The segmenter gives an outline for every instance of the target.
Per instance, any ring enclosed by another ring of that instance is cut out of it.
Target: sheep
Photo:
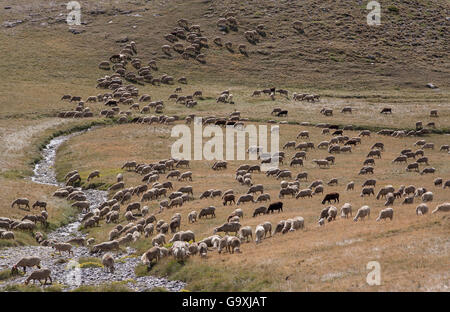
[[[370,207],[366,205],[358,209],[357,213],[356,214],[354,219],[353,219],[355,222],[359,220],[358,219],[364,220],[364,219],[367,215],[368,219],[370,215]]]
[[[195,211],[193,211],[189,213],[188,216],[188,223],[195,223],[197,220],[197,212]]]
[[[265,238],[267,234],[269,234],[271,238],[272,234],[271,232],[272,230],[272,224],[268,221],[267,221],[262,224],[261,224],[257,226],[262,226],[264,229],[265,230],[264,237]]]
[[[151,248],[141,256],[141,260],[144,265],[150,266],[152,261],[155,260],[157,260],[154,262],[158,262],[161,257],[161,249],[158,247],[156,246]]]
[[[13,266],[11,270],[11,274],[14,274],[19,273],[18,268],[18,267],[22,267],[22,268],[25,274],[26,272],[26,268],[29,267],[31,268],[35,266],[40,269],[41,268],[40,264],[41,260],[39,257],[25,257],[20,260]]]
[[[320,160],[313,159],[312,162],[317,164],[320,167],[318,168],[327,167],[329,168],[330,166],[328,160],[324,159],[318,159]]]
[[[328,222],[331,222],[332,220],[336,220],[336,218],[338,211],[336,207],[334,206],[330,206],[328,209],[328,219],[327,217]]]
[[[229,232],[234,232],[236,236],[242,224],[235,222],[231,223],[225,223],[218,227],[214,228],[213,233],[214,234],[216,234],[218,232],[225,232],[227,236]]]
[[[76,237],[69,240],[65,242],[71,244],[76,244],[81,246],[85,246],[86,244],[86,239],[83,237]]]
[[[330,193],[325,196],[322,202],[322,204],[325,204],[325,202],[331,203],[331,200],[333,200],[333,202],[339,202],[339,193],[333,192],[335,193]]]
[[[376,220],[377,222],[381,220],[381,219],[385,219],[389,218],[392,222],[394,212],[393,208],[387,208],[382,210],[381,210],[379,215],[377,219]]]
[[[252,194],[250,193],[254,194],[258,192],[260,192],[262,195],[264,191],[263,185],[262,184],[258,184],[256,185],[255,185],[249,188],[248,192],[246,193],[248,194]]]
[[[211,207],[203,208],[202,208],[199,214],[199,219],[201,219],[203,217],[208,218],[206,217],[211,216],[211,218],[216,216],[215,213],[215,209],[217,209],[213,206],[209,206]]]
[[[71,254],[73,257],[72,245],[67,243],[54,243],[52,247],[57,251],[60,253],[63,251],[67,251],[70,257]]]
[[[428,213],[429,208],[428,207],[426,204],[423,203],[419,205],[416,208],[416,215],[421,216],[427,213]]]
[[[13,239],[14,241],[15,237],[15,236],[13,232],[11,231],[2,231],[4,232],[0,232],[0,238],[3,239]]]
[[[308,188],[309,189],[304,189],[299,191],[296,196],[296,199],[301,198],[308,197],[312,197],[312,190]]]
[[[241,241],[238,237],[228,237],[227,241],[226,242],[226,248],[229,253],[234,254],[235,251],[239,253],[240,253],[240,249]]]
[[[393,193],[395,191],[393,186],[391,184],[380,189],[376,197],[377,200],[381,198],[386,196],[389,193]]]
[[[96,177],[100,177],[100,172],[98,170],[94,170],[96,171],[91,172],[88,177],[87,180],[88,182],[94,178]]]
[[[253,195],[251,194],[248,194],[240,196],[236,204],[236,205],[240,205],[241,203],[250,202],[255,202],[254,199]]]
[[[443,182],[443,179],[441,178],[436,178],[433,182],[436,187],[438,186],[442,186]]]
[[[341,208],[341,217],[344,218],[348,218],[348,215],[352,216],[352,207],[350,203],[345,203]]]
[[[424,168],[420,173],[421,175],[426,174],[435,173],[436,169],[432,167],[426,167],[428,168]]]
[[[252,230],[250,226],[246,226],[241,228],[240,229],[239,233],[239,237],[242,241],[242,239],[246,239],[248,243],[249,241],[249,236],[251,241],[252,239],[253,241]]]
[[[409,194],[414,194],[416,190],[416,187],[413,185],[409,185],[408,187],[404,188],[404,194],[408,195]]]
[[[354,181],[352,181],[348,183],[346,187],[346,191],[353,190],[354,190],[354,185],[355,185]]]
[[[229,204],[230,202],[230,206],[232,202],[235,203],[235,195],[233,194],[224,194],[223,197],[223,205],[226,206],[228,202]]]
[[[27,198],[19,198],[15,200],[14,200],[11,205],[11,208],[14,208],[15,205],[17,205],[19,209],[21,205],[23,205],[30,210],[29,201]]]
[[[159,234],[152,239],[152,245],[155,246],[161,246],[165,244],[166,243],[165,239],[165,235],[161,233]]]
[[[24,220],[26,221],[19,222],[13,226],[14,225],[10,225],[12,229],[19,230],[23,230],[30,231],[34,230],[36,226],[35,223],[31,222],[32,221]]]
[[[262,240],[265,235],[265,230],[263,226],[259,225],[258,225],[255,230],[255,240],[256,244],[262,243],[261,242]]]
[[[431,202],[433,199],[433,193],[431,192],[427,192],[423,194],[422,197],[422,201],[425,202]]]
[[[442,188],[443,186],[443,189],[447,189],[445,188],[450,187],[450,180],[448,180],[443,184]]]
[[[264,194],[259,195],[255,201],[255,202],[270,201],[270,195],[268,193],[264,193]]]
[[[372,187],[364,187],[361,192],[360,196],[363,197],[366,195],[370,196],[371,194],[374,195],[375,195],[374,192],[374,188]]]
[[[120,236],[119,231],[116,229],[112,229],[109,233],[109,240],[112,241]]]
[[[33,280],[33,285],[36,280],[38,280],[42,286],[47,284],[47,279],[51,280],[50,281],[50,284],[52,284],[52,280],[50,274],[51,274],[51,270],[49,269],[40,269],[31,273],[29,277],[25,280],[24,284],[27,285],[28,285],[31,280]],[[44,280],[44,283],[42,283],[42,280]]]
[[[92,246],[91,253],[95,253],[104,251],[119,250],[119,243],[117,240],[116,240],[105,242]]]
[[[35,202],[32,206],[33,209],[37,207],[39,208],[43,208],[46,212],[47,203],[42,201],[35,201]]]
[[[114,262],[115,262],[113,257],[111,253],[107,253],[103,255],[102,259],[102,263],[105,268],[107,272],[114,273],[115,268],[114,266]]]
[[[153,235],[154,230],[154,226],[151,222],[150,224],[147,224],[144,229],[144,233],[146,238],[150,236],[151,235]]]
[[[227,221],[230,222],[229,220],[233,218],[233,217],[242,218],[243,218],[243,213],[242,209],[236,209],[228,216]]]
[[[414,200],[414,196],[409,196],[411,197],[407,197],[403,200],[402,204],[413,204]]]
[[[439,212],[439,211],[446,212],[450,211],[450,203],[448,202],[441,204],[436,206],[436,207],[432,212],[432,214]]]
[[[254,210],[253,217],[255,217],[261,214],[266,214],[267,212],[267,207],[261,206],[263,207],[259,207]]]

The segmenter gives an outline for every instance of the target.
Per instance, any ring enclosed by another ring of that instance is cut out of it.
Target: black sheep
[[[327,202],[331,204],[331,201],[332,199],[335,204],[336,200],[339,204],[339,193],[330,193],[326,195],[322,202],[322,204],[325,204]]]
[[[268,214],[269,213],[273,213],[276,209],[279,212],[283,211],[283,203],[281,202],[278,202],[270,204],[268,208],[266,213]]]

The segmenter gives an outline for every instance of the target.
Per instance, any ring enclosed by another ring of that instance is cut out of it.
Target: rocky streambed
[[[115,273],[106,272],[102,267],[89,267],[81,268],[78,262],[80,258],[89,258],[93,256],[89,252],[89,248],[80,246],[73,246],[72,250],[75,254],[68,256],[65,252],[62,256],[51,247],[39,246],[22,246],[20,247],[11,247],[0,249],[0,270],[9,269],[23,257],[36,256],[41,258],[41,266],[50,269],[53,282],[63,285],[63,291],[69,291],[83,285],[99,285],[123,280],[129,288],[136,291],[142,291],[149,290],[155,287],[163,287],[170,291],[180,291],[186,284],[180,281],[170,281],[166,279],[149,276],[137,277],[134,270],[136,265],[140,263],[140,258],[131,247],[127,247],[125,252],[115,253]],[[82,131],[73,134],[57,137],[51,140],[42,151],[42,160],[34,166],[34,174],[31,179],[33,182],[58,186],[64,186],[56,181],[56,174],[53,167],[55,162],[57,149],[64,142],[75,136],[86,132]],[[78,230],[82,214],[73,222],[48,233],[47,238],[58,242],[64,242],[72,238],[85,236]],[[107,199],[106,191],[92,190],[83,190],[93,209]],[[33,269],[28,269],[25,275],[12,278],[0,283],[0,288],[10,285],[22,283]]]

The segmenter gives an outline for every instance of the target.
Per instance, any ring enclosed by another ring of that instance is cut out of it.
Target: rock
[[[126,36],[120,38],[116,40],[115,41],[115,42],[120,43],[125,43],[129,41],[129,38]]]

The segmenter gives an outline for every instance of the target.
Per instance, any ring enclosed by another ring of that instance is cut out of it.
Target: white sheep
[[[354,219],[353,219],[355,222],[359,219],[363,220],[367,215],[368,219],[370,215],[370,207],[366,205],[358,209],[358,210]]]
[[[433,199],[433,193],[431,192],[427,192],[423,194],[422,197],[422,201],[425,202],[431,202]]]
[[[435,210],[432,211],[432,215],[433,214],[439,211],[446,212],[450,211],[450,202],[446,202],[448,203],[444,203],[436,206]]]
[[[255,230],[255,240],[256,244],[257,244],[261,243],[262,239],[263,238],[265,234],[265,230],[263,226],[258,225]]]
[[[381,210],[379,215],[376,221],[380,221],[381,219],[385,219],[389,218],[392,222],[394,212],[393,208],[387,208],[382,210]]]

